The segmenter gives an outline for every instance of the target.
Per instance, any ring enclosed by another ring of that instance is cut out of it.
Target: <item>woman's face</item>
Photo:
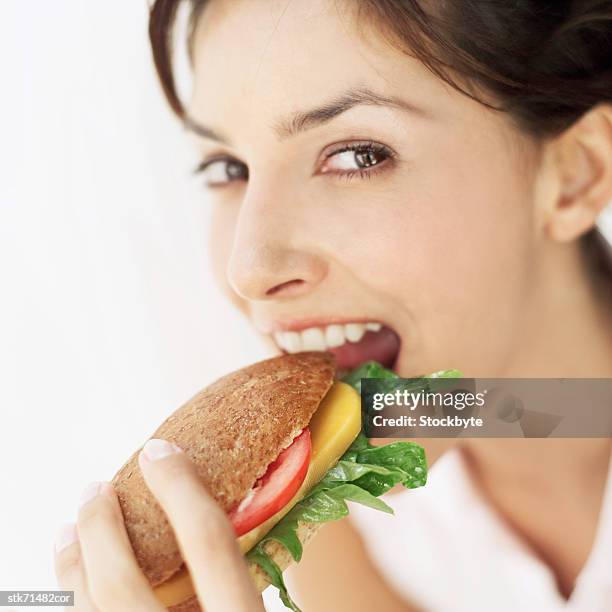
[[[496,113],[447,86],[419,62],[387,44],[370,29],[359,30],[350,13],[352,2],[321,0],[212,0],[198,21],[193,52],[195,79],[189,114],[200,127],[198,141],[203,163],[202,179],[213,207],[211,252],[214,269],[225,290],[259,329],[289,350],[333,348],[343,368],[369,358],[395,362],[396,370],[405,377],[445,368],[461,368],[466,375],[499,375],[512,360],[534,284],[529,278],[536,251],[534,220],[535,146],[513,126],[506,115]],[[358,342],[364,322],[384,324],[380,333],[375,326]]]

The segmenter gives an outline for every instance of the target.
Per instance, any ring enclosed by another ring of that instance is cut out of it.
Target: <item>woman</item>
[[[284,350],[334,350],[342,368],[372,358],[391,363],[403,377],[450,367],[478,377],[612,377],[612,305],[610,274],[594,223],[612,196],[612,1],[488,2],[392,0],[193,0],[189,42],[194,90],[186,103],[177,97],[170,60],[171,34],[179,1],[157,0],[152,7],[150,30],[156,64],[169,102],[195,139],[202,159],[198,169],[213,206],[210,257],[223,290],[261,332]],[[587,594],[576,599],[584,569],[597,559],[609,560],[612,508],[603,502],[610,455],[609,439],[591,440],[471,440],[443,456],[424,490],[397,496],[395,524],[365,522],[355,514],[367,551],[348,520],[328,527],[293,573],[297,599],[306,610],[493,610],[612,609],[612,592],[604,580],[588,582]],[[147,482],[170,517],[206,611],[262,609],[249,583],[227,522],[212,538],[196,517],[220,513],[198,482],[186,457],[161,441],[147,444],[140,460]],[[64,529],[58,546],[57,571],[61,587],[76,590],[78,610],[159,610],[131,554],[114,493],[108,484],[97,484],[86,493],[76,528]],[[455,573],[474,577],[468,588],[443,589]],[[443,441],[425,440],[430,462],[447,449]],[[364,322],[384,324],[381,330],[358,342]],[[435,564],[423,572],[428,550],[435,551]],[[410,537],[416,526],[431,539]]]

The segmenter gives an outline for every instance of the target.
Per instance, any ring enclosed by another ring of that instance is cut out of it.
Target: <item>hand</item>
[[[225,514],[204,488],[193,464],[179,448],[163,440],[149,440],[140,453],[139,462],[145,481],[165,512],[173,528],[183,557],[190,572],[200,605],[208,612],[251,612],[264,611],[261,598],[251,581],[244,558],[238,547],[233,529]],[[61,530],[56,546],[55,565],[60,588],[75,591],[75,606],[71,612],[161,612],[166,609],[155,597],[152,589],[137,563],[127,535],[118,499],[110,483],[92,483],[84,493],[76,525],[67,525]]]

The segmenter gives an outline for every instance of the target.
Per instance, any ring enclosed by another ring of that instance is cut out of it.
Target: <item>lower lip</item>
[[[399,337],[394,331],[387,327],[383,327],[380,331],[375,332],[368,331],[359,342],[355,343],[346,342],[345,344],[339,347],[328,349],[328,351],[334,355],[339,369],[344,370],[352,369],[367,361],[376,361],[385,367],[392,368],[394,365],[399,352],[401,342]]]

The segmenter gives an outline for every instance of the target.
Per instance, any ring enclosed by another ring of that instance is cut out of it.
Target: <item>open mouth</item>
[[[282,351],[289,353],[295,353],[305,351],[328,351],[335,356],[339,369],[346,370],[354,368],[367,361],[374,360],[388,368],[394,367],[400,348],[401,341],[399,336],[395,331],[379,322],[353,322],[306,328],[298,331],[278,331],[273,334],[275,342]]]

